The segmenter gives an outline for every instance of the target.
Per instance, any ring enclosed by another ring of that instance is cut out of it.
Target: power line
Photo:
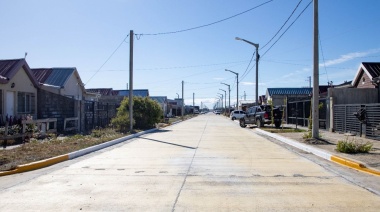
[[[320,36],[321,35],[318,35],[319,43],[321,51],[323,61],[323,65],[326,73],[327,81],[329,84],[329,80],[327,71],[325,61],[324,54],[321,41]]]
[[[274,43],[270,46],[268,50],[266,50],[262,56],[261,57],[261,58],[276,44],[289,29],[298,19],[310,5],[313,1],[310,1],[308,4],[297,17],[287,28]]]
[[[265,48],[278,34],[287,23],[293,15],[299,6],[302,1],[303,0],[300,0],[296,6],[293,11],[285,22],[275,34],[267,43],[260,48],[261,49]]]
[[[284,23],[271,39],[262,47],[259,49],[262,49],[266,47],[278,34],[287,23],[293,15],[299,6],[302,1],[303,0],[300,0],[290,15]],[[250,65],[254,57],[255,53],[256,52],[254,52],[248,65],[245,71],[242,75],[240,79],[241,82],[250,72],[253,68],[253,67],[248,71]],[[264,55],[266,53],[265,51]]]
[[[247,72],[252,61],[254,57],[255,53],[255,51],[252,55],[252,56],[248,65],[245,71],[242,75],[240,80],[244,79],[245,77],[249,72],[247,74]]]
[[[101,66],[90,78],[85,84],[89,84],[87,83],[99,72],[102,68],[111,58],[121,46],[129,36],[130,35],[127,35],[118,46],[107,59]]]
[[[149,33],[143,34],[145,33],[137,34],[136,33],[136,37],[137,35],[139,40],[142,35],[152,36],[163,35],[179,33],[193,30],[206,27],[223,22],[227,20],[231,19],[246,13],[258,8],[268,3],[273,1],[274,0],[270,0],[268,1],[263,3],[257,6],[253,7],[249,9],[234,15],[217,21],[211,23],[198,26],[186,29],[179,30],[175,31],[166,32],[154,33]]]

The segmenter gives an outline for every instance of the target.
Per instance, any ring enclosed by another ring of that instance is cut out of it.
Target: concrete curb
[[[19,173],[30,171],[42,168],[59,163],[65,161],[69,160],[85,155],[89,153],[94,152],[107,147],[138,137],[142,135],[150,133],[159,130],[156,128],[148,130],[131,135],[130,135],[117,139],[107,142],[93,146],[80,150],[63,155],[58,156],[51,158],[22,165],[17,166],[16,169],[8,171],[4,171],[0,172],[0,177],[3,176]]]
[[[259,129],[254,129],[258,132],[265,135],[269,136],[287,144],[295,147],[302,150],[313,154],[325,159],[348,167],[353,169],[378,176],[380,176],[380,171],[373,169],[367,168],[364,164],[334,155],[325,151],[312,147],[284,137],[282,136]]]

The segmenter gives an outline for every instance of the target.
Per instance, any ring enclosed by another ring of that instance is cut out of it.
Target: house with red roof
[[[39,85],[25,59],[12,59],[8,60],[0,60],[0,124],[4,122],[6,118],[16,117],[19,118],[23,116],[32,115],[35,119],[37,116],[37,93]]]

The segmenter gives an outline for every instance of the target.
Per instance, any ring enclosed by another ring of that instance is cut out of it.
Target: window
[[[18,112],[19,113],[33,113],[34,111],[34,99],[35,97],[33,93],[18,92],[17,104]]]

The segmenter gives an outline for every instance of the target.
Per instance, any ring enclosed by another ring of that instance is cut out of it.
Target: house
[[[373,82],[374,79],[379,77],[380,75],[380,62],[362,62],[360,65],[352,83],[352,87],[357,88],[378,88],[379,85]]]
[[[313,88],[268,88],[266,93],[266,97],[267,101],[272,101],[274,106],[275,105],[284,105],[284,99],[288,99],[288,101],[294,101],[306,99],[310,99],[313,91]]]
[[[31,69],[33,74],[37,80],[40,84],[40,89],[53,93],[72,98],[76,100],[84,100],[85,93],[86,93],[85,89],[78,72],[76,68],[72,67],[73,68],[41,68]]]
[[[149,97],[149,90],[147,89],[134,89],[133,92],[133,96],[145,97]],[[129,90],[114,90],[113,93],[114,96],[118,96],[129,97]]]
[[[25,59],[14,59],[10,60],[0,60],[0,120],[2,125],[7,116],[8,118],[12,117],[10,116],[19,118],[23,116],[32,115],[35,119],[37,116],[37,93],[39,85]]]
[[[168,113],[168,100],[166,96],[151,96],[150,98],[155,101],[159,103],[163,112],[164,117],[166,117],[166,116]]]
[[[100,101],[107,103],[114,104],[120,104],[120,103],[125,97],[129,97],[129,90],[114,90],[111,88],[89,88],[91,89],[86,89],[87,94],[97,95],[97,100]],[[133,96],[148,97],[149,97],[149,90],[147,89],[135,89],[137,90],[133,90]]]

